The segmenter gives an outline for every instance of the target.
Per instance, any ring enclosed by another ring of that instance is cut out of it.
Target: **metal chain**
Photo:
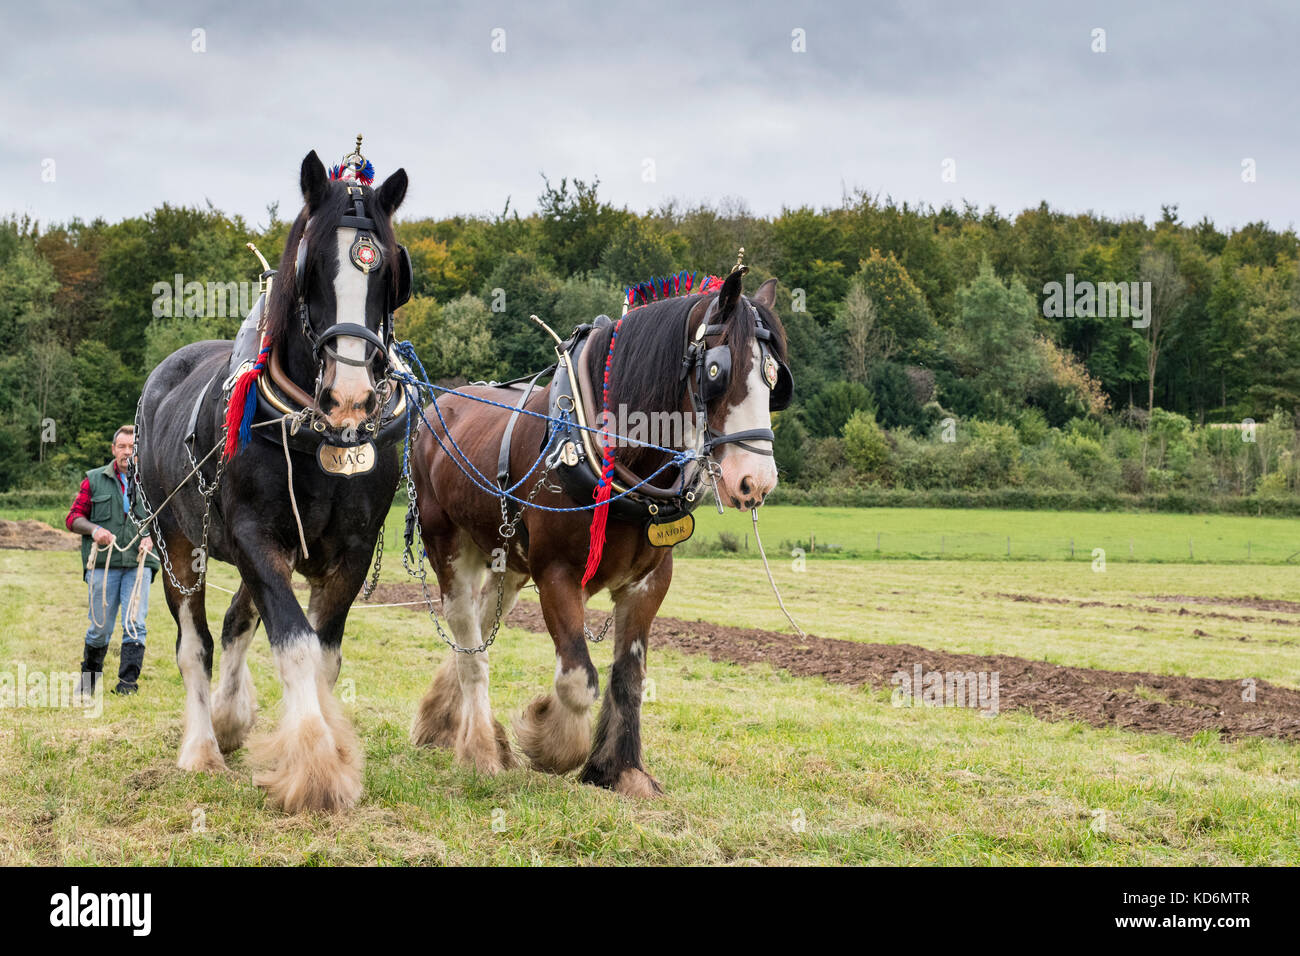
[[[408,574],[419,579],[430,616],[443,640],[456,652],[473,654],[486,651],[496,639],[502,620],[505,571],[497,573],[496,606],[494,624],[489,635],[480,646],[470,649],[461,647],[447,636],[435,614],[431,597],[427,589],[427,580],[422,558],[419,564],[418,572],[412,571],[410,562],[415,558],[404,548],[403,561]],[[544,485],[554,492],[563,492],[561,487],[548,484],[547,479],[554,463],[548,461],[526,500],[530,504]],[[607,638],[614,616],[611,612],[598,634],[593,633],[584,621],[583,628],[586,639],[593,643],[599,643]],[[408,473],[406,477],[408,492],[408,515],[413,516],[417,528],[419,513],[413,483]],[[503,522],[499,531],[505,539],[514,537],[523,512],[522,508],[512,519]],[[503,515],[507,514],[506,497],[501,497]]]
[[[603,641],[606,637],[614,617],[614,613],[611,611],[607,618],[598,635],[594,635],[586,624],[584,618],[584,632],[588,640],[593,643],[597,643]]]
[[[381,522],[374,557],[373,572],[369,581],[364,583],[361,593],[362,601],[368,601],[378,585],[382,564],[384,545],[384,524]]]
[[[446,634],[436,612],[433,600],[428,590],[427,573],[425,565],[425,554],[421,540],[419,561],[415,564],[415,558],[411,551],[411,546],[404,543],[403,554],[403,564],[408,576],[414,577],[418,580],[428,613],[440,638],[457,653],[476,653],[486,651],[487,643],[475,649],[462,648]],[[403,466],[403,477],[406,483],[408,502],[407,522],[419,532],[419,511],[413,479],[409,467],[409,458],[410,436],[408,431],[408,454]]]
[[[409,576],[414,577],[419,581],[428,612],[440,637],[454,652],[468,654],[485,653],[498,636],[503,617],[504,593],[506,569],[496,572],[497,583],[494,622],[489,634],[477,648],[464,648],[446,634],[435,611],[433,602],[427,586],[427,575],[424,559],[425,553],[421,543],[421,552],[417,567],[412,569],[415,558],[407,547],[403,548],[403,565]],[[419,532],[419,508],[412,475],[410,471],[409,452],[403,464],[403,477],[406,483],[408,502],[408,523]],[[518,524],[523,514],[523,506],[513,518],[508,517],[507,497],[503,494],[500,498],[503,520],[498,530],[503,539],[503,545],[517,534]],[[548,484],[547,479],[554,462],[547,462],[525,501],[530,504],[544,486],[556,490],[555,486]]]
[[[193,595],[204,587],[209,557],[208,544],[212,499],[219,488],[226,463],[223,455],[219,456],[213,482],[206,485],[187,443],[183,443],[187,455],[195,472],[199,490],[205,504],[202,525],[202,536],[199,552],[201,565],[195,585],[189,587],[183,586],[176,576],[165,542],[165,536],[159,533],[157,539],[162,566],[178,594],[186,596]],[[139,422],[140,404],[138,402],[136,424],[136,452],[138,456],[143,437]],[[224,420],[217,447],[224,447],[228,435],[229,423]],[[147,511],[152,512],[142,482],[136,486]]]

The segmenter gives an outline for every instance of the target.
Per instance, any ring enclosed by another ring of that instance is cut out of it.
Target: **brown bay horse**
[[[778,482],[771,446],[771,411],[787,404],[792,384],[785,361],[785,335],[773,308],[776,280],[768,280],[750,297],[742,296],[740,267],[715,292],[662,299],[631,309],[618,324],[597,321],[571,371],[593,432],[603,409],[619,409],[618,422],[629,421],[628,410],[682,422],[677,444],[651,436],[650,443],[695,452],[697,460],[676,465],[677,497],[615,501],[609,509],[603,552],[590,580],[582,583],[591,545],[592,497],[555,481],[561,453],[572,456],[542,417],[515,417],[508,449],[508,485],[530,505],[510,505],[520,527],[514,537],[502,538],[503,504],[481,478],[500,474],[499,454],[520,390],[472,385],[429,405],[412,454],[420,533],[441,587],[444,614],[458,648],[438,671],[418,708],[411,737],[419,745],[451,748],[459,762],[490,774],[519,763],[504,728],[491,714],[486,636],[509,611],[526,581],[534,580],[557,657],[553,691],[532,701],[513,722],[519,749],[534,769],[559,774],[581,767],[580,780],[632,796],[651,797],[663,791],[643,763],[640,717],[649,628],[672,582],[672,549],[651,543],[645,513],[688,512],[712,483],[719,503],[746,510],[758,507]],[[607,589],[613,599],[614,658],[593,739],[589,713],[599,694],[599,677],[586,647],[585,607],[590,596]],[[593,441],[615,444],[615,491],[656,473],[671,457],[662,449],[617,440],[612,421]],[[522,407],[538,416],[555,411],[554,395],[531,387]],[[608,395],[601,386],[614,332],[618,339],[608,366]],[[550,454],[545,467],[537,462],[545,444]]]

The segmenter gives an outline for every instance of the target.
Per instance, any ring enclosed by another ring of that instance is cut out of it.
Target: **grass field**
[[[456,766],[445,752],[416,750],[406,738],[416,702],[442,655],[426,616],[398,608],[357,610],[349,621],[341,688],[366,750],[365,797],[350,814],[289,817],[267,808],[240,751],[226,775],[187,775],[174,767],[184,693],[171,654],[175,633],[158,583],[150,606],[150,651],[139,696],[107,699],[96,720],[70,709],[0,709],[0,863],[566,864],[573,863],[939,863],[1294,864],[1300,862],[1300,747],[1274,740],[1144,735],[1004,712],[992,720],[959,708],[893,708],[887,690],[856,688],[650,648],[649,670],[657,691],[644,708],[646,763],[668,790],[659,802],[637,803],[560,778],[519,770],[488,779]],[[1125,564],[1096,573],[1085,562],[807,560],[803,572],[783,553],[773,567],[791,610],[806,628],[824,636],[1014,654],[1086,666],[1234,678],[1252,676],[1300,687],[1294,629],[1270,622],[1228,620],[1199,625],[1142,609],[1168,593],[1300,599],[1289,568]],[[74,554],[0,551],[0,670],[75,670],[85,624],[85,595]],[[680,559],[664,614],[787,630],[756,562]],[[547,686],[554,666],[548,638],[507,628],[492,651],[494,709],[504,719]],[[260,635],[249,658],[262,707],[259,728],[269,727],[280,695],[265,640]],[[799,518],[775,509],[762,517],[769,552]],[[1009,602],[1004,594],[1101,603],[1103,607]],[[592,649],[604,680],[610,652],[608,644]],[[215,629],[225,606],[215,593],[207,614]],[[233,586],[232,569],[217,566],[213,583]],[[400,515],[389,524],[389,553],[395,557]],[[864,533],[856,522],[841,522],[844,541]],[[1035,514],[1038,521],[1061,524],[1069,516]],[[395,559],[383,578],[404,579]]]
[[[760,532],[770,557],[792,545],[825,557],[849,557],[862,560],[914,558],[1077,561],[1091,564],[1096,548],[1104,549],[1107,563],[1288,564],[1300,565],[1300,521],[1287,518],[1141,513],[1016,511],[773,506],[760,509]],[[757,557],[750,516],[729,510],[722,517],[709,504],[696,510],[697,532],[680,553],[691,554],[693,544],[715,547],[719,533],[729,533],[741,542],[742,556]],[[62,529],[66,509],[0,510],[0,519],[34,518]],[[401,546],[405,500],[394,506],[386,525],[386,551],[396,556]]]
[[[1144,513],[1007,511],[980,509],[872,509],[775,506],[760,509],[760,533],[770,554],[778,543],[796,544],[826,557],[885,558],[975,558],[999,560],[1073,560],[1091,563],[1094,549],[1104,549],[1107,562],[1240,563],[1286,563],[1288,558],[1300,562],[1300,521],[1284,518]],[[756,554],[749,515],[729,511],[721,517],[710,507],[698,509],[696,537],[709,542],[723,531],[748,542],[749,554]]]

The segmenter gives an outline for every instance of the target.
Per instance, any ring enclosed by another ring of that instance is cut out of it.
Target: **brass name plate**
[[[677,519],[669,522],[660,523],[650,522],[646,528],[647,539],[652,546],[659,547],[671,547],[688,539],[692,536],[695,525],[693,515],[687,514]]]
[[[351,477],[369,472],[373,469],[376,459],[375,444],[368,442],[357,446],[336,446],[323,443],[318,446],[317,453],[318,462],[322,470],[330,474]]]

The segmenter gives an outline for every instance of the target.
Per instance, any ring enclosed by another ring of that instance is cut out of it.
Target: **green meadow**
[[[656,692],[644,705],[645,761],[667,790],[660,801],[638,802],[526,769],[486,778],[454,764],[447,752],[415,749],[406,736],[418,700],[444,651],[421,610],[358,607],[349,620],[339,692],[366,748],[365,794],[351,813],[289,817],[268,807],[240,750],[226,773],[190,775],[175,768],[184,690],[171,656],[175,630],[156,584],[149,614],[149,653],[139,696],[106,699],[97,718],[69,708],[19,707],[0,709],[0,863],[7,864],[812,864],[1300,864],[1300,747],[1281,741],[1139,734],[1005,711],[992,720],[960,708],[894,708],[887,688],[854,687],[651,648],[648,667]],[[1177,563],[1184,537],[1225,554],[1247,545],[1277,556],[1287,547],[1287,522],[1221,517],[771,508],[759,514],[774,573],[795,620],[819,636],[1038,658],[1071,665],[1226,678],[1254,677],[1300,687],[1299,615],[1224,608],[1259,620],[1185,621],[1162,596],[1300,598],[1300,581],[1286,564]],[[0,551],[0,671],[72,671],[77,667],[87,611],[75,553]],[[789,632],[758,564],[742,552],[728,558],[680,558],[663,614]],[[493,707],[503,721],[548,687],[554,662],[548,637],[507,627],[492,650]],[[1012,535],[1013,560],[980,554],[848,557],[891,535],[1001,535]],[[249,658],[260,701],[259,730],[272,726],[280,693],[266,643],[259,634]],[[1076,538],[1077,558],[1014,559],[1015,543]],[[700,537],[750,531],[749,516],[701,513]],[[400,582],[401,513],[389,519],[384,582]],[[1130,537],[1142,544],[1133,561],[1111,555],[1099,570],[1090,549]],[[217,631],[227,596],[210,591],[208,621]],[[785,546],[815,536],[818,549],[799,558]],[[212,583],[231,588],[234,571],[216,565]],[[607,674],[611,647],[601,643],[592,656]],[[116,669],[116,639],[106,669]]]

